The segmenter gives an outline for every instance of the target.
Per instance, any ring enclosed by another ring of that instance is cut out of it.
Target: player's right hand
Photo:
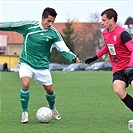
[[[128,76],[126,77],[131,77],[133,74],[133,67],[130,66],[125,69],[125,74]]]
[[[98,59],[97,55],[94,55],[94,56],[86,58],[85,61],[86,64],[89,64],[94,61]]]
[[[83,61],[78,58],[73,59],[77,62],[75,63],[81,63]]]

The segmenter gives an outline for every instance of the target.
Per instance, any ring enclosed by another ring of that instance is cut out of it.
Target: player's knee
[[[121,93],[121,89],[117,87],[118,88],[114,88],[114,92],[117,94]]]
[[[114,88],[114,92],[121,98],[123,98],[125,95],[125,91],[123,89],[119,88]]]
[[[52,85],[47,85],[49,86],[43,85],[45,90],[46,90],[47,93],[51,95],[54,94],[54,90]]]
[[[26,90],[29,89],[30,83],[26,82],[23,82],[22,84],[22,88]]]
[[[50,93],[50,95],[54,94],[54,90],[52,89],[48,89],[50,90],[46,90],[49,95]]]
[[[45,88],[46,92],[51,95],[54,94],[54,89],[52,88]]]

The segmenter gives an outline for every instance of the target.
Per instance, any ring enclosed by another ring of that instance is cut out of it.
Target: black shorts
[[[115,72],[113,75],[113,82],[116,80],[121,80],[125,82],[126,83],[126,87],[128,87],[129,83],[130,85],[132,80],[133,82],[133,75],[129,78],[126,76],[125,71],[126,70],[122,70]]]

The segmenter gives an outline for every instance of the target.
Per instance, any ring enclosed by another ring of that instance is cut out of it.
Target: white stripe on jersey
[[[63,40],[60,34],[57,29],[52,26],[50,28],[56,32],[60,39],[61,40]]]

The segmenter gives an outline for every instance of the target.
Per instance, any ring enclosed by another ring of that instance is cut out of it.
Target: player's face
[[[42,26],[46,29],[49,29],[53,24],[55,20],[55,17],[49,15],[48,18],[46,18],[42,17],[42,23],[41,21]]]
[[[103,28],[107,28],[107,29],[111,30],[114,22],[114,18],[108,19],[105,13],[101,18],[102,20],[101,25],[102,23]]]

